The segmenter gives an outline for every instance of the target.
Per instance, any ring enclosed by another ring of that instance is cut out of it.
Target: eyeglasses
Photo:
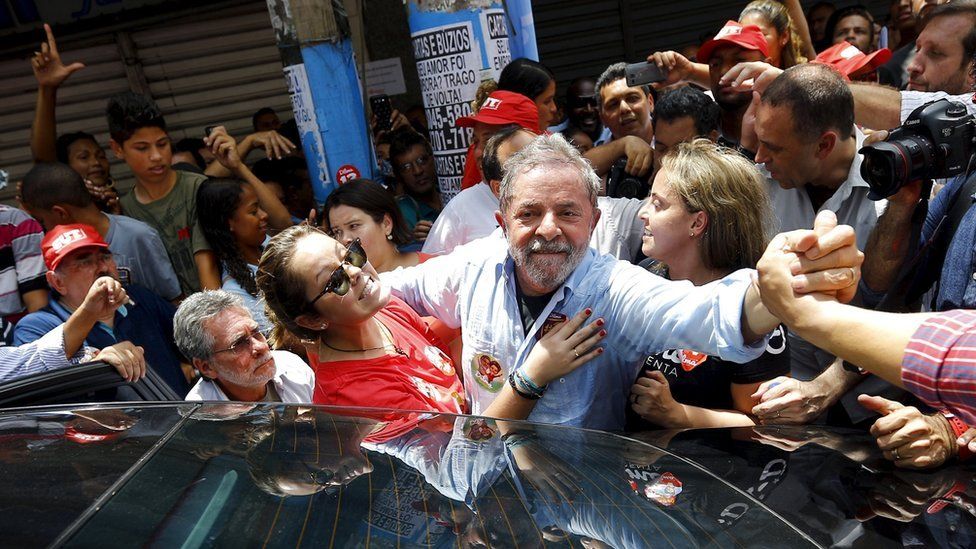
[[[253,349],[253,342],[263,343],[266,342],[266,338],[259,328],[255,326],[252,330],[236,339],[228,348],[218,350],[213,353],[214,355],[226,352],[231,352],[236,354],[247,348],[249,351]]]
[[[430,155],[425,153],[418,156],[414,161],[399,164],[398,167],[400,171],[412,171],[413,167],[422,168],[427,165],[430,159]]]
[[[308,304],[311,308],[321,298],[326,294],[330,292],[334,293],[339,296],[343,296],[347,294],[350,288],[351,281],[344,269],[344,265],[347,264],[359,268],[363,267],[367,261],[366,253],[361,244],[360,239],[356,239],[347,247],[347,251],[345,256],[338,267],[332,274],[324,289]]]
[[[112,253],[106,249],[102,249],[80,254],[63,263],[65,268],[70,270],[81,269],[87,269],[94,266],[98,266],[113,259]]]

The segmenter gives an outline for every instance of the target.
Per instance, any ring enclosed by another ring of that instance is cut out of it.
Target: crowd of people
[[[474,414],[617,431],[815,423],[871,430],[886,458],[901,467],[930,468],[976,451],[976,399],[971,362],[976,306],[974,178],[964,175],[930,186],[916,180],[885,199],[862,176],[863,145],[882,140],[920,105],[948,97],[976,114],[976,1],[894,1],[887,27],[862,6],[841,8],[822,1],[803,14],[798,1],[754,0],[699,46],[647,55],[666,75],[654,85],[628,85],[625,62],[611,63],[602,74],[574,79],[558,97],[556,76],[540,62],[516,58],[480,90],[471,115],[455,121],[472,135],[460,194],[443,201],[423,117],[396,112],[375,132],[381,177],[344,183],[317,210],[295,125],[268,108],[254,113],[252,134],[235,139],[217,121],[205,138],[171,141],[161,109],[148,97],[128,92],[107,99],[107,148],[86,132],[56,135],[56,91],[83,64],[64,64],[51,30],[31,61],[39,90],[30,146],[37,165],[19,183],[20,209],[0,205],[0,320],[9,347],[0,348],[0,379],[10,379],[93,359],[109,362],[129,381],[153,371],[185,399],[310,403]],[[130,167],[136,186],[121,197],[113,186],[107,149]],[[417,427],[402,424],[385,432],[392,438]],[[267,157],[248,164],[252,151]]]

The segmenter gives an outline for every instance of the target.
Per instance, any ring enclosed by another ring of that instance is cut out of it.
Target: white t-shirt
[[[457,246],[488,235],[498,227],[493,213],[499,208],[499,201],[487,183],[481,182],[460,192],[445,206],[432,226],[422,248],[422,252],[433,255],[443,255],[449,253]]]

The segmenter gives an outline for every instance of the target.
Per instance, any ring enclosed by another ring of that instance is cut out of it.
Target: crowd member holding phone
[[[648,269],[671,280],[687,280],[698,286],[712,282],[743,268],[752,268],[762,255],[774,222],[763,178],[756,166],[734,151],[716,146],[706,138],[678,144],[662,160],[649,197],[639,215],[645,222],[643,252],[651,261]],[[674,349],[648,356],[630,393],[630,407],[640,417],[628,416],[628,430],[656,428],[726,427],[756,424],[750,412],[756,403],[753,395],[763,381],[789,374],[790,364],[785,334],[781,325],[772,336],[763,355],[745,364],[733,363],[689,349]]]

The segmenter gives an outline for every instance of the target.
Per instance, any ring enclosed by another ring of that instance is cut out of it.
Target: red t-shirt
[[[401,300],[391,296],[390,303],[377,313],[377,317],[391,333],[397,350],[390,349],[385,356],[373,359],[320,362],[315,354],[309,352],[309,361],[316,374],[316,383],[313,398],[315,404],[342,406],[379,407],[396,409],[450,413],[467,413],[465,394],[454,365],[439,339],[413,310]],[[396,437],[412,429],[416,422],[405,421],[389,425],[383,432],[383,439]]]

